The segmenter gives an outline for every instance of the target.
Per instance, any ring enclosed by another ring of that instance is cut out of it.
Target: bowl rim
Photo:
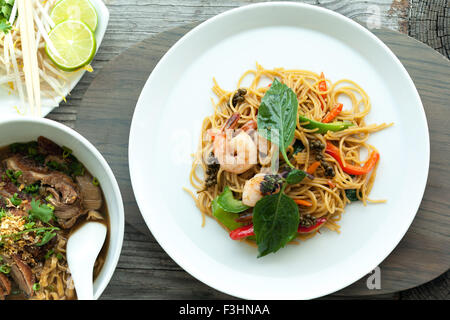
[[[410,227],[417,213],[424,194],[429,173],[430,151],[429,129],[423,105],[418,92],[411,78],[403,65],[387,45],[383,42],[369,30],[355,21],[343,15],[328,9],[314,5],[303,3],[280,1],[274,2],[265,2],[246,5],[229,10],[212,17],[201,23],[188,32],[177,41],[166,53],[160,60],[153,70],[142,90],[143,91],[166,62],[176,51],[182,45],[193,37],[197,32],[207,28],[218,20],[224,19],[239,12],[256,10],[269,7],[287,9],[287,8],[308,10],[331,16],[352,27],[367,36],[369,40],[376,43],[384,53],[392,59],[398,67],[414,93],[417,104],[421,107],[423,124],[427,134],[426,141],[424,159],[426,163],[426,172],[423,187],[417,192],[421,194],[420,201],[414,204],[414,214],[410,214],[410,219],[405,223],[403,228],[392,241],[379,256],[378,264],[385,260],[392,252],[403,238]],[[235,289],[219,289],[211,281],[196,270],[193,269],[191,264],[175,252],[166,250],[167,244],[162,242],[155,236],[155,238],[168,255],[187,272],[198,280],[215,289],[230,295],[246,299],[253,299],[253,297],[248,295],[237,292]],[[129,144],[129,166],[131,181],[138,207],[141,208],[142,199],[136,191],[137,185],[133,178],[136,174],[137,167],[133,165],[131,155],[136,147],[134,142],[131,141],[133,133],[136,129],[136,114],[137,106],[143,102],[141,100],[142,94],[137,102],[131,125]],[[332,293],[344,288],[350,285],[373,270],[373,268],[366,270],[360,270],[360,272],[349,279],[341,279],[325,290],[321,290],[320,295],[304,295],[301,299],[312,299]],[[142,214],[142,209],[141,213],[151,233],[155,235],[151,221],[151,216]]]
[[[92,155],[93,155],[105,172],[111,184],[113,191],[115,203],[108,203],[108,207],[113,205],[117,207],[118,215],[118,219],[117,224],[118,232],[113,236],[117,237],[118,242],[115,248],[109,246],[108,251],[112,258],[109,266],[103,266],[102,270],[107,267],[105,275],[100,283],[94,293],[94,298],[95,300],[99,299],[109,283],[117,267],[123,245],[125,222],[125,217],[123,201],[119,186],[112,170],[102,154],[98,151],[96,147],[79,133],[73,129],[69,127],[50,119],[25,116],[27,117],[8,117],[4,119],[0,119],[0,125],[9,124],[15,124],[20,125],[30,123],[41,125],[44,127],[51,127],[63,132],[72,137],[86,147]]]

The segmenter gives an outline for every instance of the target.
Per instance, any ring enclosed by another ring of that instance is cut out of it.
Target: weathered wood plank
[[[450,58],[450,5],[448,0],[411,0],[411,10],[409,24],[409,35],[427,44],[448,58]]]
[[[105,67],[93,82],[85,96],[78,116],[76,129],[93,142],[106,157],[118,179],[124,198],[127,224],[124,246],[117,273],[104,298],[119,298],[122,293],[121,289],[128,276],[134,277],[130,286],[137,286],[135,291],[124,288],[131,298],[151,298],[157,296],[161,298],[227,298],[221,294],[210,295],[210,288],[193,279],[179,268],[162,250],[148,231],[137,208],[130,185],[127,164],[127,151],[128,129],[136,101],[146,78],[157,61],[172,44],[189,29],[185,27],[162,33],[156,37],[145,41],[127,51]],[[442,142],[448,141],[448,127],[444,126],[449,110],[443,107],[449,98],[449,92],[442,89],[448,87],[449,71],[447,61],[431,49],[405,36],[385,30],[376,30],[376,34],[383,39],[402,60],[418,87],[423,99],[431,128],[432,148],[431,170],[428,187],[421,209],[410,230],[397,249],[382,265],[382,291],[370,291],[365,288],[365,277],[357,283],[333,295],[333,297],[354,297],[358,295],[372,295],[377,292],[390,294],[381,298],[399,298],[401,294],[391,294],[394,288],[408,288],[430,280],[430,270],[434,274],[431,278],[445,271],[448,264],[445,254],[433,254],[448,242],[448,224],[445,219],[450,202],[439,195],[450,187],[445,181],[447,165],[443,153],[450,153],[450,149],[442,146]],[[179,283],[178,291],[171,291],[170,296],[166,296],[166,292],[154,293],[160,289],[161,283],[153,277],[161,277],[172,286],[175,277]],[[422,293],[406,292],[404,298],[417,296]],[[412,263],[414,267],[406,268],[405,263]],[[188,282],[189,287],[182,286]],[[140,235],[137,230],[143,231]]]
[[[262,1],[254,0],[137,0],[132,1],[126,0],[105,0],[110,12],[110,22],[100,49],[92,63],[95,72],[86,74],[65,102],[61,103],[58,113],[65,113],[68,106],[78,106],[88,86],[102,67],[128,47],[153,35],[180,25],[208,19],[213,16],[233,8]],[[409,7],[394,5],[397,1],[387,0],[356,1],[344,0],[306,0],[301,2],[318,5],[337,12],[356,20],[361,21],[368,26],[381,26],[396,30],[404,31],[405,19]],[[71,109],[70,113],[76,114],[76,109]],[[66,120],[68,124],[74,120]]]
[[[78,85],[72,92],[66,103],[62,103],[49,117],[73,127],[83,97],[92,81],[108,62],[132,45],[150,36],[187,23],[203,20],[232,8],[260,1],[254,0],[105,0],[112,17],[103,43],[93,62],[94,70],[93,74],[86,74]],[[426,43],[448,57],[450,52],[450,8],[447,0],[378,0],[364,1],[342,0],[308,0],[303,2],[320,5],[362,22],[369,26],[379,24],[384,27],[406,33]],[[147,264],[147,260],[140,256],[143,249],[146,255],[153,256],[150,266],[160,265],[170,271],[184,273],[169,259],[164,259],[155,252],[158,246],[152,237],[135,239],[132,235],[137,231],[127,224],[126,239],[130,241],[120,262],[119,271],[134,263],[133,259],[137,257],[139,265]],[[402,293],[402,299],[418,298],[445,297],[444,292],[449,292],[448,287],[449,272],[430,284]],[[122,288],[114,285],[115,277],[105,293],[105,298],[116,298]],[[130,293],[130,298],[151,298],[156,296],[151,293],[146,293],[141,296],[142,291],[137,291],[141,293]],[[132,195],[127,195],[125,200],[128,204],[130,210],[137,210]],[[178,297],[197,297],[186,292],[184,296],[178,293]],[[127,277],[117,279],[126,285]],[[123,159],[114,159],[112,164],[123,161]],[[143,246],[149,246],[150,252],[145,252]],[[427,99],[433,99],[431,91]],[[132,190],[121,190],[128,194]],[[444,142],[449,140],[442,137]],[[205,294],[199,293],[200,298]],[[120,144],[127,144],[123,140]],[[128,276],[140,273],[132,273]]]

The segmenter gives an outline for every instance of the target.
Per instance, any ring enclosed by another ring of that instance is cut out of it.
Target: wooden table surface
[[[74,127],[78,109],[84,94],[92,81],[105,64],[132,45],[153,35],[181,25],[206,19],[229,9],[243,5],[261,1],[246,0],[104,0],[108,7],[111,15],[108,29],[100,49],[93,62],[94,72],[84,76],[67,101],[49,115],[49,118],[59,121],[69,126]],[[450,5],[448,0],[380,0],[363,1],[343,0],[307,0],[302,2],[319,5],[338,12],[350,18],[365,22],[367,27],[386,27],[409,35],[429,45],[448,58],[450,54]],[[450,299],[450,273],[449,272],[422,286],[379,298],[398,299]],[[130,251],[145,252],[150,255],[155,251],[150,247],[143,248],[147,236],[139,233],[127,224],[125,238]],[[173,299],[186,298],[177,296],[175,287],[187,279],[179,278],[180,283],[171,283],[164,280],[164,273],[173,270],[175,263],[165,266],[161,266],[162,270],[148,276],[154,276],[162,290],[172,290]],[[110,299],[126,298],[119,286],[106,288],[103,298]],[[220,298],[212,288],[210,293],[203,298]],[[136,255],[136,262],[144,262],[146,258]],[[147,295],[141,298],[158,298],[158,296]],[[119,268],[126,268],[125,264],[119,264]],[[151,258],[157,260],[161,258],[156,255]],[[132,284],[134,279],[127,279]]]

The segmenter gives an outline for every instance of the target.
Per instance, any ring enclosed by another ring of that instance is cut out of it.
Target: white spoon
[[[88,222],[83,225],[74,232],[70,237],[67,243],[67,250],[66,255],[69,267],[74,283],[78,299],[81,300],[93,300],[93,270],[96,259],[105,241],[107,230],[107,228],[104,224],[96,222]]]

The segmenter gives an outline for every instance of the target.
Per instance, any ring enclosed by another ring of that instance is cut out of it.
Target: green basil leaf
[[[270,88],[263,97],[258,111],[257,122],[259,134],[268,140],[278,145],[285,161],[291,167],[293,167],[288,158],[286,153],[286,149],[293,140],[295,132],[297,118],[298,104],[297,97],[293,90],[276,79],[275,79]]]
[[[233,194],[229,187],[227,185],[219,196],[218,195],[217,202],[225,211],[233,213],[239,213],[244,211],[248,209],[249,207],[243,204],[242,201],[234,199]]]
[[[258,258],[266,255],[277,251],[288,243],[296,233],[299,225],[299,212],[298,207],[294,201],[284,193],[284,187],[281,192],[277,194],[266,196],[257,202],[254,208],[253,215],[253,223],[259,254]]]
[[[289,172],[286,178],[286,182],[289,184],[297,184],[301,182],[306,176],[306,174],[303,170],[293,169],[293,170]]]

